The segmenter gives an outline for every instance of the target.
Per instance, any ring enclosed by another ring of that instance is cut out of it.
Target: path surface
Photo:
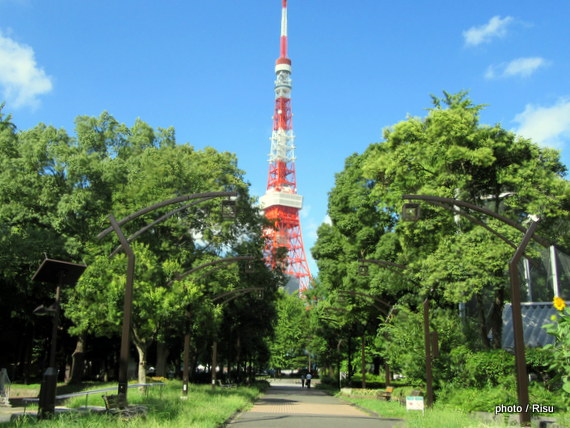
[[[249,411],[240,414],[229,423],[227,427],[238,428],[292,428],[297,427],[320,428],[390,428],[403,424],[401,419],[383,418],[372,416],[352,405],[313,388],[307,389],[294,384],[273,384]]]

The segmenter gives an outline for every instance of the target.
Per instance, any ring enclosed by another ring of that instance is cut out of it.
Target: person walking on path
[[[303,389],[305,385],[305,374],[302,374],[301,377],[301,385]]]
[[[310,389],[311,382],[312,376],[310,372],[308,374],[307,372],[306,378],[305,376],[306,380],[306,382],[305,380],[308,389]]]

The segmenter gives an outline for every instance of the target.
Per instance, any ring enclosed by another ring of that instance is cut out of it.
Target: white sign
[[[419,396],[407,396],[406,399],[406,409],[409,410],[419,410],[424,411],[424,401],[423,397]]]

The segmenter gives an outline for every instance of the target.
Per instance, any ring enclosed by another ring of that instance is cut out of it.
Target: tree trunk
[[[212,347],[212,357],[211,378],[211,385],[213,389],[216,385],[217,379],[216,366],[217,368],[217,345],[218,345],[217,341],[214,341]]]
[[[148,347],[148,343],[135,340],[134,342],[138,353],[139,358],[138,365],[138,383],[146,383],[146,366],[147,360],[146,362]]]
[[[348,339],[348,353],[347,357],[348,361],[348,378],[349,386],[351,386],[352,377],[353,373],[352,362],[352,336],[350,335]]]
[[[361,372],[362,388],[365,389],[366,387],[366,363],[365,342],[365,336],[363,335],[361,339]]]
[[[71,372],[68,384],[75,384],[80,383],[83,379],[84,370],[85,366],[85,357],[86,339],[85,335],[81,335],[77,340],[76,347],[72,355],[72,361]]]
[[[484,349],[488,350],[491,347],[490,344],[487,333],[486,322],[484,310],[483,299],[481,294],[477,292],[476,297],[477,310],[478,316],[480,336]]]
[[[23,367],[21,367],[22,372],[22,376],[25,384],[28,384],[30,379],[30,374],[32,354],[34,332],[33,329],[31,335],[27,337],[24,356],[23,361]]]
[[[253,383],[254,382],[255,374],[253,368],[253,358],[251,354],[250,353],[247,357],[246,361],[247,375],[247,383],[248,385]]]
[[[378,356],[374,356],[373,359],[373,374],[377,376],[380,374],[380,366],[382,362],[382,359]]]
[[[238,333],[236,345],[236,365],[237,371],[236,376],[238,383],[241,383],[242,379],[241,368],[241,342],[239,332]]]
[[[157,351],[156,372],[156,376],[165,377],[167,376],[167,364],[168,358],[170,351],[166,343],[158,342],[157,345]]]
[[[494,349],[501,349],[502,345],[502,326],[503,328],[502,314],[504,306],[505,292],[504,288],[499,288],[501,289],[496,290],[492,307],[492,312],[490,318],[493,340],[492,344]]]

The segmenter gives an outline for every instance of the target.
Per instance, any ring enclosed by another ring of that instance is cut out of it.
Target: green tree
[[[556,242],[567,242],[567,231],[562,233],[556,225],[569,214],[568,182],[563,178],[566,170],[560,162],[558,152],[549,148],[542,148],[530,141],[503,129],[500,125],[484,126],[479,124],[479,114],[483,106],[474,106],[465,92],[455,94],[444,93],[444,98],[433,97],[434,105],[425,118],[409,118],[384,131],[385,141],[374,146],[363,167],[363,175],[375,181],[372,193],[381,203],[379,209],[390,211],[398,217],[402,194],[422,194],[456,198],[489,208],[520,222],[528,213],[537,214],[543,219],[540,233],[551,238]],[[501,312],[508,294],[505,289],[509,248],[492,236],[486,236],[485,231],[464,220],[457,221],[452,215],[440,208],[426,207],[419,222],[412,224],[398,222],[395,228],[402,250],[402,258],[427,290],[434,288],[450,303],[465,301],[474,296],[479,307],[481,339],[484,346],[489,346],[486,337],[489,325],[493,328],[494,346],[500,346]],[[513,233],[502,226],[483,218],[487,222],[516,242],[520,241],[520,233]],[[490,294],[492,313],[485,317],[482,303],[485,294]]]
[[[72,332],[79,337],[77,351],[84,349],[85,335],[116,335],[121,318],[122,287],[124,287],[124,256],[106,259],[118,242],[111,237],[99,243],[94,237],[109,224],[107,217],[111,212],[118,218],[160,201],[184,194],[235,189],[239,194],[239,215],[235,222],[219,222],[219,199],[183,210],[139,237],[135,244],[138,255],[136,289],[137,317],[133,333],[143,366],[146,359],[145,352],[151,342],[168,340],[184,312],[183,304],[205,294],[206,285],[192,280],[171,282],[175,275],[205,260],[228,253],[246,241],[260,252],[262,216],[254,207],[234,154],[218,152],[211,147],[197,152],[190,145],[176,145],[173,128],[155,130],[139,119],[129,128],[105,112],[98,117],[79,116],[76,120],[76,136],[71,137],[64,131],[41,124],[28,131],[18,131],[9,118],[0,114],[0,197],[3,203],[0,212],[4,232],[0,241],[3,250],[1,307],[11,320],[24,320],[23,325],[32,326],[31,309],[48,297],[48,288],[32,285],[30,279],[45,253],[54,258],[88,263],[89,267],[77,287],[66,291],[65,313],[76,322]],[[175,207],[171,206],[129,223],[124,229],[127,236]],[[221,290],[242,285],[236,271],[217,274]]]
[[[521,223],[528,213],[541,215],[540,234],[563,246],[568,244],[568,231],[561,225],[568,220],[570,187],[564,177],[566,169],[560,162],[558,151],[540,146],[500,127],[480,125],[479,116],[484,106],[474,105],[465,92],[450,94],[444,92],[443,98],[433,97],[433,105],[424,118],[410,117],[385,130],[383,142],[370,145],[362,154],[355,154],[347,158],[344,170],[337,174],[335,184],[329,195],[329,213],[332,224],[324,224],[319,228],[317,241],[312,251],[319,267],[319,277],[322,283],[321,299],[335,303],[345,290],[368,293],[385,301],[415,310],[429,291],[436,309],[456,311],[457,303],[473,300],[480,342],[483,347],[500,347],[502,308],[509,298],[507,264],[514,250],[489,232],[442,208],[423,204],[421,220],[412,224],[401,221],[402,194],[422,194],[455,198],[488,208]],[[407,267],[405,271],[396,273],[381,267],[370,267],[370,277],[364,278],[357,276],[357,258],[370,258],[395,262]],[[520,242],[521,233],[489,218],[480,219],[514,242]],[[412,355],[394,354],[391,363],[398,365],[398,355],[404,360]],[[375,315],[370,311],[362,318],[371,319]],[[486,337],[491,329],[493,342]]]
[[[296,295],[290,295],[281,291],[280,299],[277,302],[277,316],[274,335],[270,342],[269,347],[271,357],[270,364],[273,368],[279,371],[282,369],[295,369],[305,366],[306,361],[304,355],[307,339],[310,333],[307,328],[307,310],[303,301]]]
[[[241,171],[237,169],[235,157],[228,153],[219,153],[210,148],[197,152],[191,146],[168,143],[160,146],[141,143],[140,128],[145,130],[144,136],[152,135],[143,123],[137,122],[134,129],[128,132],[128,137],[135,136],[136,143],[130,151],[128,142],[114,134],[107,135],[108,141],[120,141],[113,148],[119,152],[131,155],[127,160],[118,157],[102,157],[103,162],[125,164],[126,172],[124,179],[113,191],[111,211],[118,219],[146,206],[183,194],[222,190],[229,185],[236,186],[242,195],[241,213],[235,224],[219,221],[219,207],[210,202],[174,216],[137,238],[137,242],[142,245],[137,252],[137,268],[144,269],[135,276],[133,331],[133,339],[139,354],[139,379],[144,381],[146,357],[150,344],[157,340],[164,340],[168,335],[164,330],[171,324],[180,323],[185,312],[184,308],[189,302],[183,297],[187,293],[173,282],[174,275],[223,253],[237,238],[248,239],[261,233],[260,216],[253,212]],[[85,310],[82,295],[78,294],[78,299],[71,298],[67,307],[69,315],[78,326],[88,325],[96,326],[101,317]],[[103,301],[121,303],[116,293],[104,287],[104,281],[98,280],[94,283],[86,280],[79,283],[78,290],[85,288],[84,294],[101,293]],[[237,276],[229,269],[217,273],[207,285],[208,291],[236,288]],[[133,232],[150,222],[147,216],[133,221],[123,228],[127,231]],[[123,316],[119,310],[109,312],[115,321],[106,327],[117,326]],[[124,284],[124,275],[120,269],[113,272],[113,279],[120,284]],[[154,219],[174,208],[167,207],[152,214]],[[82,332],[79,327],[73,331],[78,334]],[[97,145],[99,150],[104,151],[102,145]],[[205,210],[210,210],[212,214],[208,215]]]
[[[372,276],[366,277],[360,276],[358,269],[358,259],[368,258],[400,262],[398,252],[400,244],[393,231],[397,219],[389,209],[379,209],[380,201],[371,193],[376,181],[363,175],[363,166],[374,151],[370,148],[360,155],[354,154],[346,159],[344,171],[336,174],[334,187],[329,194],[328,211],[332,224],[322,224],[318,230],[318,239],[311,250],[319,268],[319,280],[321,284],[316,297],[322,310],[337,311],[344,308],[345,312],[336,314],[336,329],[329,325],[330,314],[319,313],[322,321],[318,324],[324,336],[328,337],[328,332],[336,330],[329,343],[329,351],[323,350],[320,357],[323,361],[332,361],[340,350],[346,355],[349,378],[354,372],[353,360],[355,355],[360,355],[363,339],[366,345],[372,343],[376,329],[392,305],[400,299],[410,284],[405,282],[397,275],[384,269],[371,269]],[[378,358],[374,363],[378,371]],[[380,299],[383,303],[379,303],[373,299]]]
[[[69,138],[65,132],[41,125],[28,132],[19,132],[9,116],[4,116],[0,105],[0,221],[2,232],[0,239],[0,248],[2,255],[0,259],[0,323],[5,331],[0,346],[7,351],[0,358],[2,366],[8,366],[15,361],[21,361],[25,363],[17,365],[18,372],[11,373],[12,377],[24,377],[27,381],[29,364],[35,354],[41,359],[41,352],[33,353],[34,332],[32,312],[35,307],[49,298],[51,287],[32,283],[31,278],[46,253],[55,258],[68,258],[67,237],[61,234],[57,227],[59,219],[57,206],[60,195],[69,191],[62,171],[57,163],[53,161],[53,155],[68,144]],[[48,337],[49,331],[41,326],[37,329],[37,337]]]

